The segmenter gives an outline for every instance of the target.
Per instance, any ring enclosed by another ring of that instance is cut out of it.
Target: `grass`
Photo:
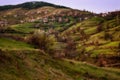
[[[67,29],[68,30],[63,31],[61,35],[63,36],[67,33],[65,32],[69,32],[81,26],[81,23],[76,23],[78,24],[73,25]]]
[[[54,59],[46,53],[44,53],[38,49],[36,50],[33,45],[28,44],[24,42],[18,41],[12,39],[6,38],[0,38],[0,80],[49,80],[120,80],[120,69],[106,68],[97,67],[91,64],[89,64],[85,62],[80,62],[72,60],[64,59]],[[85,53],[91,53],[91,55],[87,60],[92,57],[95,57],[101,54],[105,55],[109,55],[117,53],[117,49],[116,49],[119,45],[119,41],[120,37],[119,33],[120,26],[116,25],[116,21],[114,20],[106,21],[105,22],[103,18],[97,17],[93,17],[93,18],[74,24],[76,25],[70,25],[75,21],[73,20],[70,21],[74,21],[70,23],[56,23],[58,22],[53,23],[53,25],[54,29],[60,31],[61,36],[65,36],[65,34],[69,34],[69,36],[72,40],[80,42],[78,46],[78,51],[86,50],[85,51]],[[13,25],[10,27],[11,31],[11,35],[13,35],[17,36],[22,33],[22,36],[29,35],[37,29],[35,28],[34,27],[35,23],[26,23],[22,24]],[[110,40],[106,40],[104,39],[105,35],[105,32],[110,33],[113,37],[113,42],[109,39]],[[100,31],[102,32],[97,33],[97,26],[103,21],[102,25],[106,30]],[[60,43],[59,46],[58,46],[53,47],[57,49],[57,48],[62,50],[66,45]],[[50,25],[46,24],[43,25],[44,29],[46,30],[50,29]],[[76,30],[80,27],[80,30],[84,30],[85,34],[81,36],[80,31]],[[87,34],[88,39],[84,40],[79,37],[83,36],[84,39],[84,35],[86,36]],[[107,25],[108,22],[109,29],[107,31],[105,24]],[[110,47],[114,47],[113,49]],[[84,55],[84,53],[80,55]],[[83,46],[81,45],[84,44]],[[83,58],[85,57],[80,57]]]
[[[91,35],[90,39],[98,39],[99,37],[99,39],[104,37],[104,32],[99,32],[101,33],[97,33],[93,35]]]
[[[75,80],[83,80],[81,79],[86,80],[90,79],[93,80],[119,80],[120,78],[120,70],[117,71],[113,69],[112,71],[107,69],[106,67],[106,69],[94,66],[90,64],[85,63],[71,60],[63,59],[64,60],[59,61],[61,60],[57,61],[56,65],[53,65],[59,69],[61,69],[66,73],[69,75],[71,75],[74,79]]]
[[[95,57],[99,55],[100,54],[109,55],[113,54],[111,55],[115,54],[115,51],[110,49],[104,49],[106,48],[102,49],[96,49],[92,51],[92,53],[91,57]]]
[[[13,27],[11,28],[18,32],[27,33],[33,32],[33,31],[37,29],[33,28],[34,27],[34,23],[25,23],[23,24],[19,24],[10,26]]]
[[[110,42],[106,44],[100,46],[100,48],[105,48],[114,47],[118,47],[120,42],[118,41],[113,41],[115,42]]]
[[[120,41],[120,31],[117,32],[117,30],[113,35],[113,39],[119,41]]]
[[[86,46],[86,51],[90,51],[94,49],[96,47],[94,46],[88,46],[87,48]]]
[[[50,62],[52,62],[52,58],[50,56],[46,55],[42,52],[40,50],[36,52],[37,51],[29,51],[31,50],[23,51],[25,50],[21,51],[21,50],[19,51],[16,50],[12,51],[5,51],[1,53],[0,58],[0,80],[72,80],[72,78],[64,73],[60,70],[56,69],[55,68],[50,66]]]
[[[89,27],[98,25],[101,21],[104,21],[104,19],[99,17],[93,17],[93,18],[83,21],[82,24],[83,27]]]
[[[34,80],[38,79],[43,80],[86,80],[90,79],[95,80],[119,80],[120,78],[120,70],[104,68],[97,67],[93,65],[85,63],[72,60],[65,59],[59,60],[61,59],[53,59],[48,55],[44,53],[39,50],[40,51],[20,50],[13,50],[7,51],[9,50],[5,51],[1,53],[0,58],[0,80]]]
[[[91,27],[93,28],[89,28],[85,30],[85,33],[90,35],[91,34],[97,33],[96,32],[96,28],[98,27]]]
[[[18,41],[12,39],[6,38],[0,38],[0,48],[3,49],[22,49],[20,50],[25,49],[34,49],[34,46],[31,45],[24,42]]]

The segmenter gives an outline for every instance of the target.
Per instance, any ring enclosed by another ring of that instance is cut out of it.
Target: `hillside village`
[[[1,16],[1,20],[2,18],[4,19],[11,16],[11,17],[15,17],[13,18],[18,19],[19,21],[18,20],[18,23],[32,22],[39,21],[44,23],[53,22],[60,22],[58,23],[64,22],[66,23],[70,21],[70,18],[76,19],[77,21],[81,21],[85,19],[87,19],[91,16],[93,16],[93,14],[89,13],[89,12],[85,14],[84,15],[84,11],[75,10],[69,9],[57,9],[57,10],[54,8],[55,9],[51,8],[49,9],[49,7],[44,7],[41,9],[42,8],[38,9],[29,11],[24,10],[20,15],[18,10],[22,10],[20,9],[15,9],[14,8],[13,13],[8,14],[9,12],[9,10],[7,14],[5,14],[5,16],[2,12],[0,13],[4,15],[2,15]],[[20,20],[19,19],[19,16],[23,16],[24,17],[20,19]],[[82,13],[83,11],[83,15]],[[51,12],[50,10],[51,9]],[[32,16],[33,15],[35,16]]]
[[[102,13],[98,14],[84,10],[79,10],[73,9],[66,7],[52,4],[43,2],[30,2],[17,5],[0,6],[0,67],[0,80],[7,80],[5,79],[14,80],[120,80],[120,11],[115,11],[106,13]]]

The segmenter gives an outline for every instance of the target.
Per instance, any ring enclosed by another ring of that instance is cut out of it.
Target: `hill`
[[[8,6],[1,6],[0,9],[1,7],[0,14],[0,22],[2,25],[0,26],[5,26],[13,24],[17,24],[29,22],[34,22],[49,23],[50,21],[50,25],[55,23],[68,23],[72,24],[76,22],[76,21],[80,21],[90,17],[93,16],[93,13],[86,11],[73,10],[73,9],[65,7],[52,4],[44,2],[29,2],[25,3],[16,5],[11,5],[11,8],[8,4]]]
[[[16,5],[12,5],[0,6],[0,11],[11,9],[18,8],[29,9],[33,9],[42,7],[47,6],[58,8],[67,8],[67,7],[56,5],[50,3],[44,2],[40,1],[42,2],[36,1],[32,1],[34,2],[28,2]]]
[[[120,80],[120,42],[120,11],[111,12],[107,13],[96,14],[88,11],[83,10],[77,10],[44,2],[28,2],[22,4],[6,6],[1,6],[0,9],[0,67],[0,80],[7,80],[5,79],[12,80]]]
[[[108,79],[115,80],[119,80],[120,78],[120,73],[119,69],[107,68],[103,68],[97,67],[93,65],[81,62],[79,62],[67,59],[53,59],[52,57],[45,53],[41,50],[37,50],[33,48],[29,49],[10,49],[11,48],[5,47],[7,48],[3,50],[2,48],[0,51],[0,71],[0,79],[3,80],[7,80],[5,79],[12,80],[82,80],[82,79],[86,80],[90,79],[95,80],[110,80]],[[26,47],[27,48],[27,45]],[[29,45],[28,47],[29,48]]]
[[[75,57],[75,55],[78,60],[86,61],[88,58],[88,60],[90,63],[94,63],[98,65],[100,65],[101,62],[103,66],[112,66],[112,64],[117,63],[119,63],[119,53],[120,35],[119,36],[120,29],[120,25],[119,23],[120,21],[116,21],[120,19],[117,19],[117,14],[116,17],[111,18],[113,19],[107,20],[106,18],[102,17],[94,17],[90,19],[86,20],[85,20],[82,22],[78,23],[75,25],[66,30],[61,33],[61,37],[64,36],[68,41],[71,40],[72,40],[71,42],[74,50],[75,51],[70,54],[69,50],[68,53],[69,57]],[[90,61],[90,57],[94,59],[95,61],[95,62],[91,60]],[[102,58],[102,61],[106,63],[103,63],[101,61]],[[118,65],[115,66],[119,66],[119,64]],[[72,54],[75,53],[77,54]],[[99,62],[100,59],[100,64]],[[99,63],[96,63],[97,62]]]

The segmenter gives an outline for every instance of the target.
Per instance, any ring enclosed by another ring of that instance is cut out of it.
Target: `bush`
[[[107,32],[105,32],[104,35],[104,39],[107,40],[111,40],[112,42],[112,37],[113,39],[112,35]]]
[[[57,41],[54,35],[49,35],[45,32],[41,30],[37,30],[39,31],[35,31],[33,35],[29,38],[30,43],[34,44],[35,45],[40,49],[44,50],[45,51],[49,51],[47,52],[54,50],[53,47],[54,46],[55,46]]]

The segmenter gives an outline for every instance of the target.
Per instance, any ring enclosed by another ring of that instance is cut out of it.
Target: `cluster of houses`
[[[58,23],[65,22],[69,22],[70,20],[71,19],[60,17],[62,16],[57,17],[51,16],[53,17],[45,17],[40,19],[40,22],[46,23],[51,22],[60,22]]]
[[[90,17],[86,17],[92,15],[90,14],[83,14],[82,12],[75,10],[56,10],[52,12],[48,11],[39,11],[39,10],[36,12],[30,12],[32,13],[29,12],[24,15],[28,15],[26,19],[26,21],[31,22],[37,21],[45,23],[54,22],[59,22],[60,23],[65,22],[65,23],[70,21],[70,17],[74,18],[80,21],[85,20],[83,19],[87,19]],[[34,16],[29,16],[32,15],[33,15],[34,13]]]
[[[70,16],[71,17],[76,20],[79,21],[85,20],[90,18],[91,17],[96,15],[87,13],[81,11],[81,12],[77,10],[53,10],[53,12],[52,12],[48,10],[39,10],[37,11],[29,12],[25,13],[26,18],[25,19],[20,21],[21,23],[28,22],[33,22],[38,21],[43,23],[56,22],[62,23],[65,22],[66,23],[70,21],[71,20]],[[101,13],[100,16],[105,17],[109,15],[113,15],[120,14],[120,12],[118,11],[115,12]]]
[[[0,20],[0,27],[3,27],[8,25],[8,24],[7,20]]]
[[[102,13],[99,15],[103,17],[109,16],[113,16],[120,15],[120,11],[116,11],[112,12]]]
[[[11,19],[19,23],[32,22],[38,21],[43,23],[56,22],[62,23],[66,23],[71,21],[71,17],[72,18],[76,20],[81,21],[85,19],[88,19],[91,14],[84,14],[86,13],[78,10],[66,9],[59,9],[49,8],[51,9],[47,8],[43,9],[42,8],[40,9],[27,11],[23,12],[25,11],[18,13],[17,11],[16,14],[12,15],[11,13],[10,17],[14,19]],[[6,26],[8,24],[6,20],[0,20],[0,26]],[[4,17],[3,15],[3,18],[7,18],[6,14]]]

